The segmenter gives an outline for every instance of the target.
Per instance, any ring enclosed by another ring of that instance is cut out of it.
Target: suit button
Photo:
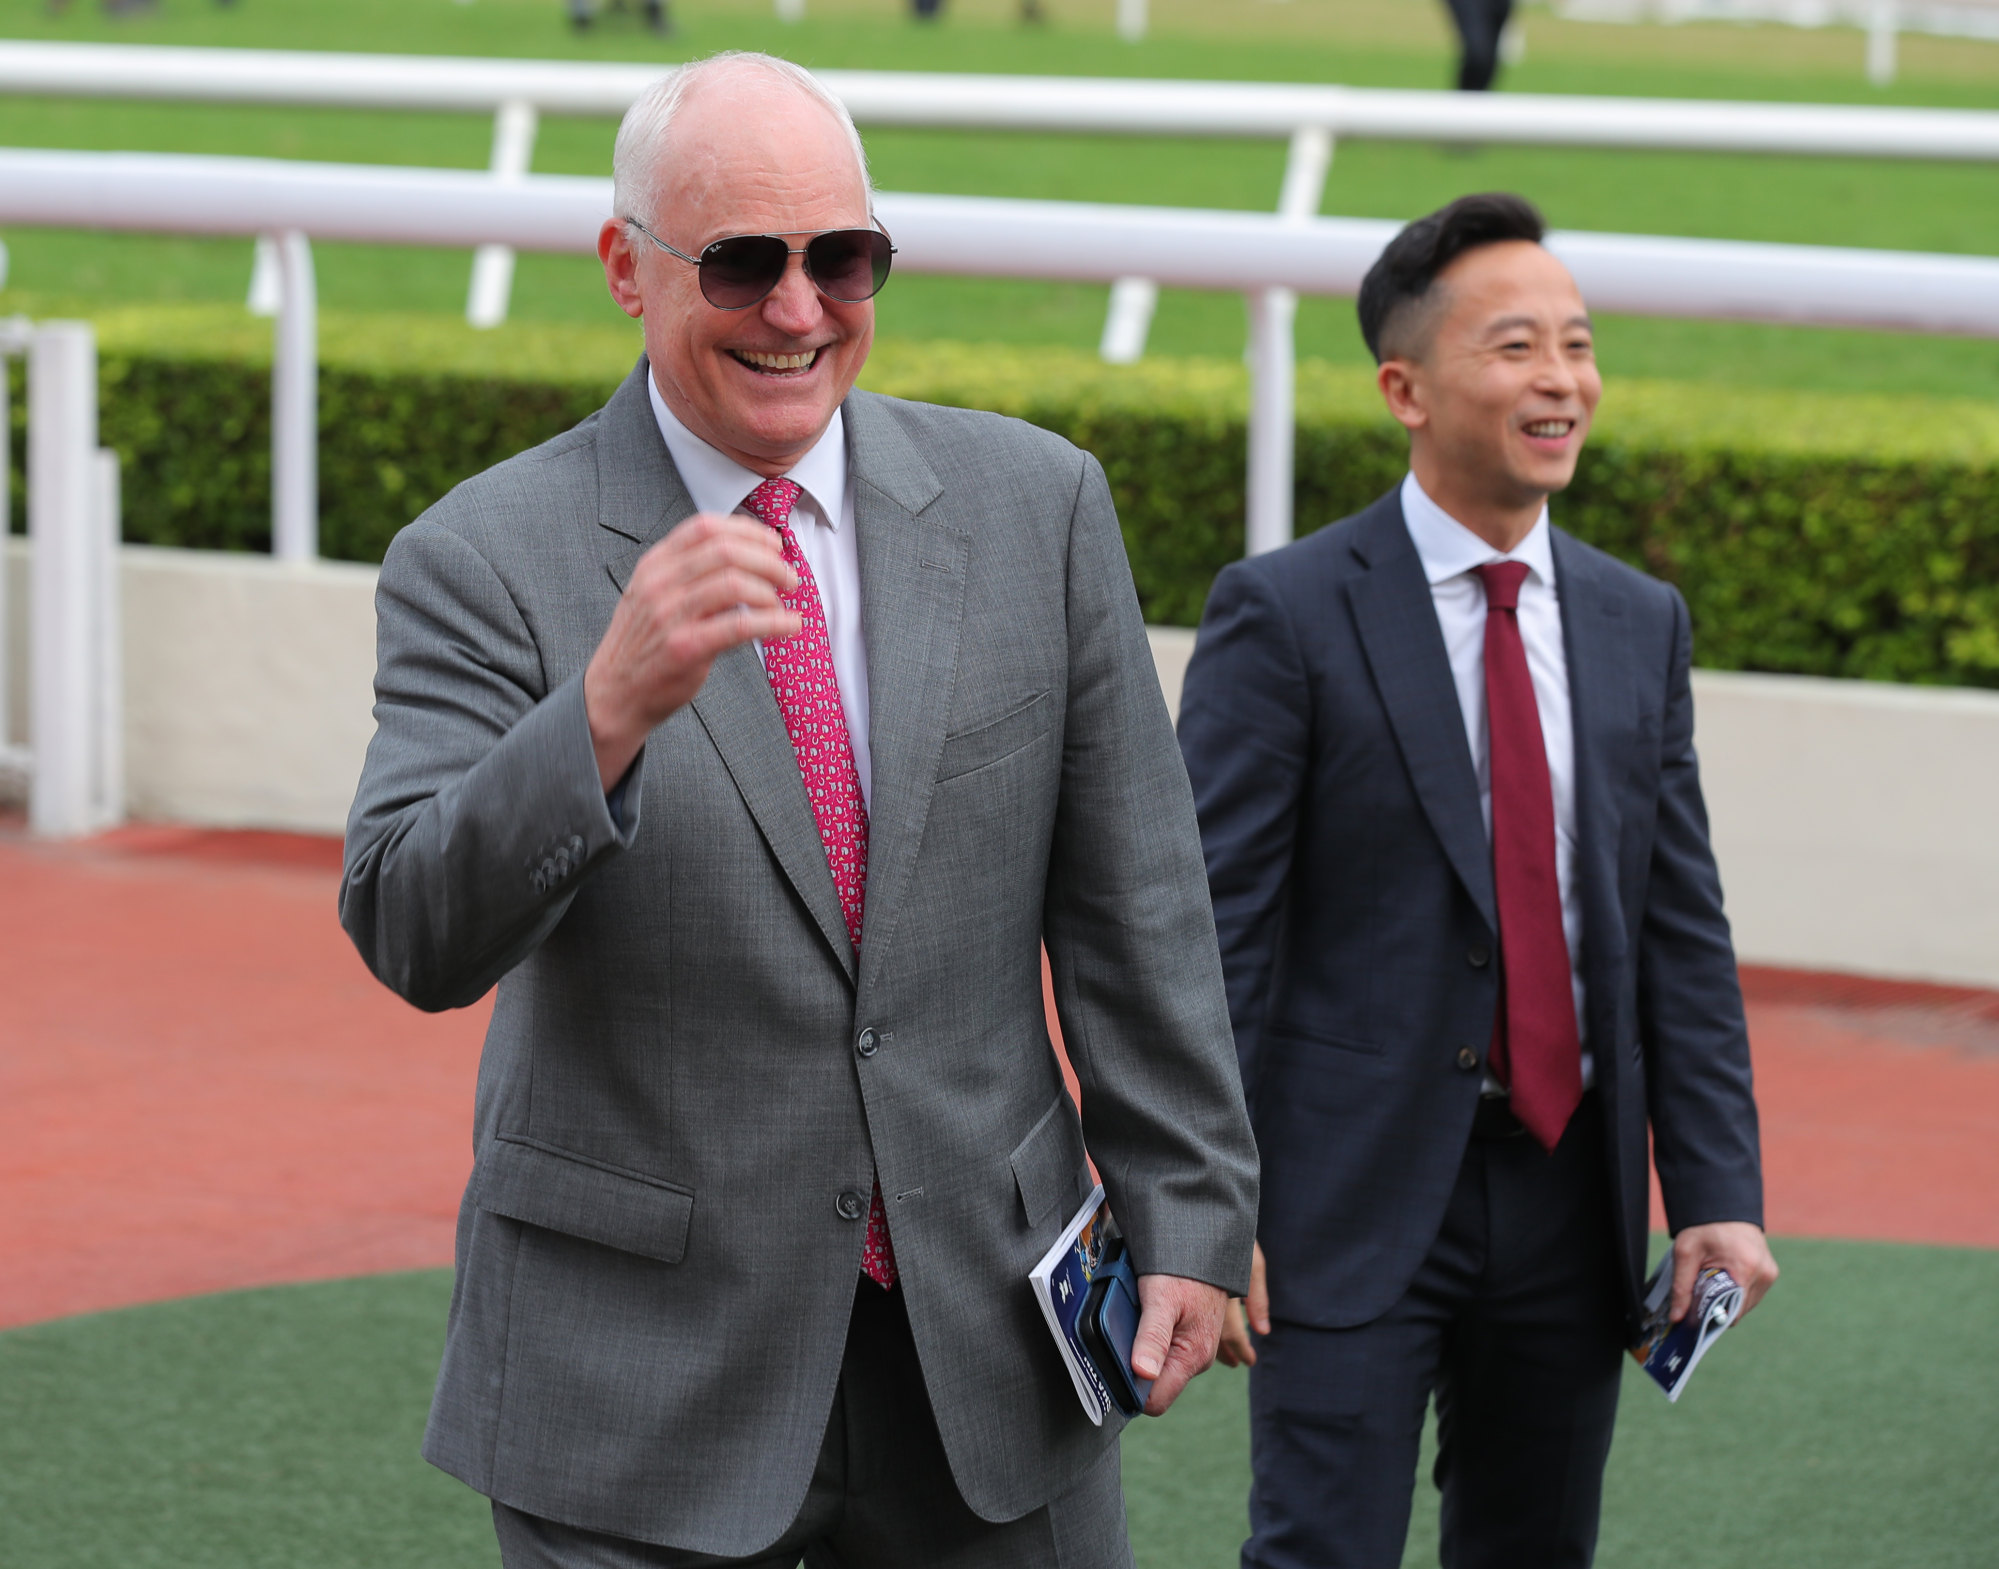
[[[836,1209],[841,1218],[850,1221],[859,1220],[865,1214],[867,1207],[865,1199],[857,1190],[847,1190],[840,1193],[836,1201]]]
[[[1467,962],[1474,968],[1484,968],[1489,964],[1491,957],[1490,951],[1485,945],[1473,945],[1466,953]]]
[[[876,1054],[879,1046],[879,1037],[873,1027],[863,1028],[856,1039],[856,1051],[863,1058],[869,1058]]]
[[[580,859],[585,849],[585,842],[581,837],[572,835],[568,843],[568,849],[572,857]]]
[[[546,892],[547,885],[546,880],[538,870],[530,873],[529,879],[531,887],[536,894],[541,894]]]
[[[1476,1070],[1480,1064],[1479,1054],[1469,1046],[1463,1046],[1459,1051],[1456,1058],[1457,1066],[1462,1070],[1468,1072]]]

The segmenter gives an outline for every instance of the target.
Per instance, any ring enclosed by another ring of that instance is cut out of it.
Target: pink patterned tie
[[[802,618],[801,632],[791,638],[764,642],[764,664],[796,756],[827,857],[851,942],[859,952],[868,858],[868,817],[839,691],[825,615],[813,574],[790,526],[790,516],[802,490],[794,481],[767,478],[742,502],[743,509],[778,532],[785,559],[800,579],[798,587],[781,599]],[[872,1195],[862,1261],[863,1272],[886,1290],[898,1278],[878,1179]]]

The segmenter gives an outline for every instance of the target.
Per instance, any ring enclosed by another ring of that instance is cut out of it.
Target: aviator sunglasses
[[[788,246],[786,234],[755,234],[726,237],[707,245],[697,258],[667,243],[634,218],[625,221],[662,250],[697,267],[700,292],[711,305],[725,311],[745,310],[763,300],[778,284],[792,255],[803,255],[805,273],[819,292],[835,302],[856,303],[873,298],[886,283],[895,249],[888,236],[876,227],[817,232],[801,249]]]

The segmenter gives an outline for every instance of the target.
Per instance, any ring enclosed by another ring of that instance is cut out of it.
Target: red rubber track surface
[[[457,1196],[470,1166],[470,1116],[475,1064],[490,1005],[427,1017],[373,982],[336,923],[339,846],[328,839],[135,827],[75,846],[31,843],[14,823],[0,825],[0,1326],[208,1291],[449,1263]],[[1770,1229],[1778,1233],[1999,1247],[1999,994],[1753,970],[1745,972],[1764,1122]]]

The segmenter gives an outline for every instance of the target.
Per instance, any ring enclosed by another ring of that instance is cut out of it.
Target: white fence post
[[[1100,356],[1106,363],[1127,364],[1138,362],[1143,356],[1158,297],[1158,285],[1152,280],[1136,276],[1119,278],[1112,284],[1109,305],[1100,342]]]
[[[26,354],[30,344],[31,323],[18,317],[0,323],[0,431],[6,438],[0,440],[0,772],[13,780],[27,779],[29,753],[26,746],[13,743],[10,615],[11,607],[9,551],[5,548],[11,536],[11,357]]]
[[[775,11],[778,21],[789,23],[795,23],[803,20],[806,14],[806,0],[775,0]]]
[[[1145,37],[1148,29],[1148,0],[1117,0],[1116,15],[1116,30],[1122,39],[1133,42],[1141,40]]]
[[[1287,287],[1255,290],[1248,297],[1250,328],[1250,403],[1246,481],[1246,553],[1253,555],[1282,546],[1292,540],[1295,430],[1295,321],[1298,295]],[[1333,150],[1332,134],[1323,127],[1301,127],[1292,135],[1278,212],[1281,221],[1304,224],[1317,215]]]
[[[505,322],[508,313],[516,256],[509,246],[488,243],[475,249],[466,313],[469,324],[476,328],[492,328]],[[538,112],[532,102],[512,98],[501,104],[495,116],[490,169],[496,181],[503,184],[519,184],[530,168],[538,127]]]
[[[121,674],[114,661],[118,634],[105,624],[115,613],[115,599],[105,588],[116,569],[116,465],[97,448],[97,362],[93,332],[86,323],[55,322],[36,329],[29,354],[29,495],[32,601],[30,830],[44,836],[79,836],[109,825],[122,807],[122,745],[109,741],[113,728],[122,725]]]
[[[1866,70],[1869,81],[1876,86],[1892,85],[1897,73],[1898,31],[1898,0],[1874,0],[1869,13],[1866,48]]]
[[[311,561],[318,554],[316,285],[309,239],[301,230],[287,230],[275,237],[282,281],[282,301],[275,331],[272,420],[272,554],[280,560]]]
[[[254,315],[273,318],[279,314],[282,302],[282,285],[276,243],[272,236],[259,234],[254,241],[253,266],[246,299],[246,308]]]
[[[1254,291],[1247,295],[1250,325],[1250,403],[1246,484],[1246,554],[1257,555],[1289,543],[1293,534],[1293,469],[1295,422],[1294,326],[1297,297],[1290,289],[1273,288]]]
[[[94,456],[96,514],[91,533],[94,544],[95,652],[93,703],[95,726],[92,790],[100,826],[108,827],[122,821],[125,815],[125,779],[122,592],[121,585],[122,501],[119,457],[115,450],[99,447]]]

